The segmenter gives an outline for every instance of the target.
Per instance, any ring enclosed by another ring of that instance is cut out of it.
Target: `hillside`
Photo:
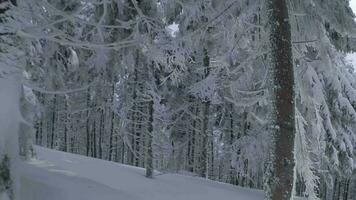
[[[37,159],[22,164],[20,172],[21,188],[20,194],[21,199],[32,200],[117,200],[217,200],[258,200],[263,199],[263,192],[246,189],[198,178],[172,174],[166,174],[156,175],[154,179],[148,179],[144,177],[144,169],[86,157],[52,150],[36,146]]]

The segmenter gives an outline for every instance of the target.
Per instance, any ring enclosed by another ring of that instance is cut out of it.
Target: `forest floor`
[[[263,192],[211,181],[205,179],[174,174],[166,174],[156,175],[153,180],[146,178],[144,169],[77,155],[52,150],[36,146],[37,159],[22,163],[19,169],[20,183],[20,200],[126,200],[263,200]]]

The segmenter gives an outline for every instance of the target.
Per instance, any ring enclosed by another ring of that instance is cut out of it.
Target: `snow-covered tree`
[[[356,183],[350,177],[355,171],[355,79],[352,69],[345,61],[343,52],[353,50],[353,15],[348,6],[348,1],[318,0],[299,1],[205,0],[79,0],[18,0],[16,7],[6,3],[11,8],[1,22],[1,77],[10,77],[14,71],[24,73],[15,78],[18,89],[14,94],[19,101],[16,105],[22,116],[20,128],[20,154],[27,158],[32,155],[31,141],[46,147],[146,168],[146,177],[153,177],[153,169],[184,173],[247,187],[263,189],[263,177],[274,176],[274,181],[270,182],[272,199],[289,199],[294,181],[295,193],[313,199],[346,198],[352,196],[352,188]],[[272,172],[265,167],[272,161]],[[7,149],[6,142],[0,148]]]

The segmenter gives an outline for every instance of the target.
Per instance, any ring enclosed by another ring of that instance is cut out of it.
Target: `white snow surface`
[[[356,12],[356,0],[350,0],[350,6],[352,9],[355,14]]]
[[[247,189],[194,177],[172,174],[156,174],[155,179],[149,179],[144,177],[145,173],[144,169],[92,158],[57,151],[35,146],[37,158],[23,163],[20,170],[20,200],[263,200],[263,192],[251,189]]]

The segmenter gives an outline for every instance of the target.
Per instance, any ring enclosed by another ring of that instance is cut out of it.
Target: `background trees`
[[[2,62],[17,66],[24,70],[21,110],[26,120],[33,124],[32,130],[24,125],[21,132],[21,150],[25,157],[31,154],[30,141],[46,147],[146,168],[148,177],[153,177],[153,168],[165,172],[183,173],[252,188],[263,188],[266,166],[271,158],[269,152],[273,144],[271,129],[271,82],[274,72],[268,59],[271,54],[266,14],[268,9],[263,1],[228,1],[212,0],[206,1],[144,0],[106,1],[92,0],[72,1],[28,0],[19,2],[10,11],[2,32],[16,33],[21,39],[21,44],[9,39],[15,35],[3,35],[3,44],[7,51],[1,54]],[[288,5],[289,15],[285,13],[281,18],[289,17],[292,37],[284,45],[293,51],[293,56],[288,53],[288,59],[276,59],[294,64],[295,82],[292,81],[292,67],[288,72],[289,76],[282,76],[291,91],[295,90],[295,106],[291,106],[292,94],[288,92],[289,111],[282,110],[291,120],[288,126],[293,127],[292,117],[296,116],[295,145],[291,145],[292,137],[286,147],[295,151],[296,171],[296,193],[314,199],[351,198],[355,181],[351,176],[354,172],[355,144],[354,124],[355,116],[355,87],[353,69],[345,62],[344,55],[337,50],[353,50],[352,36],[353,16],[346,1],[315,1],[293,1]],[[279,32],[271,43],[279,42]],[[280,11],[288,10],[285,5]],[[278,8],[271,4],[271,8]]]

